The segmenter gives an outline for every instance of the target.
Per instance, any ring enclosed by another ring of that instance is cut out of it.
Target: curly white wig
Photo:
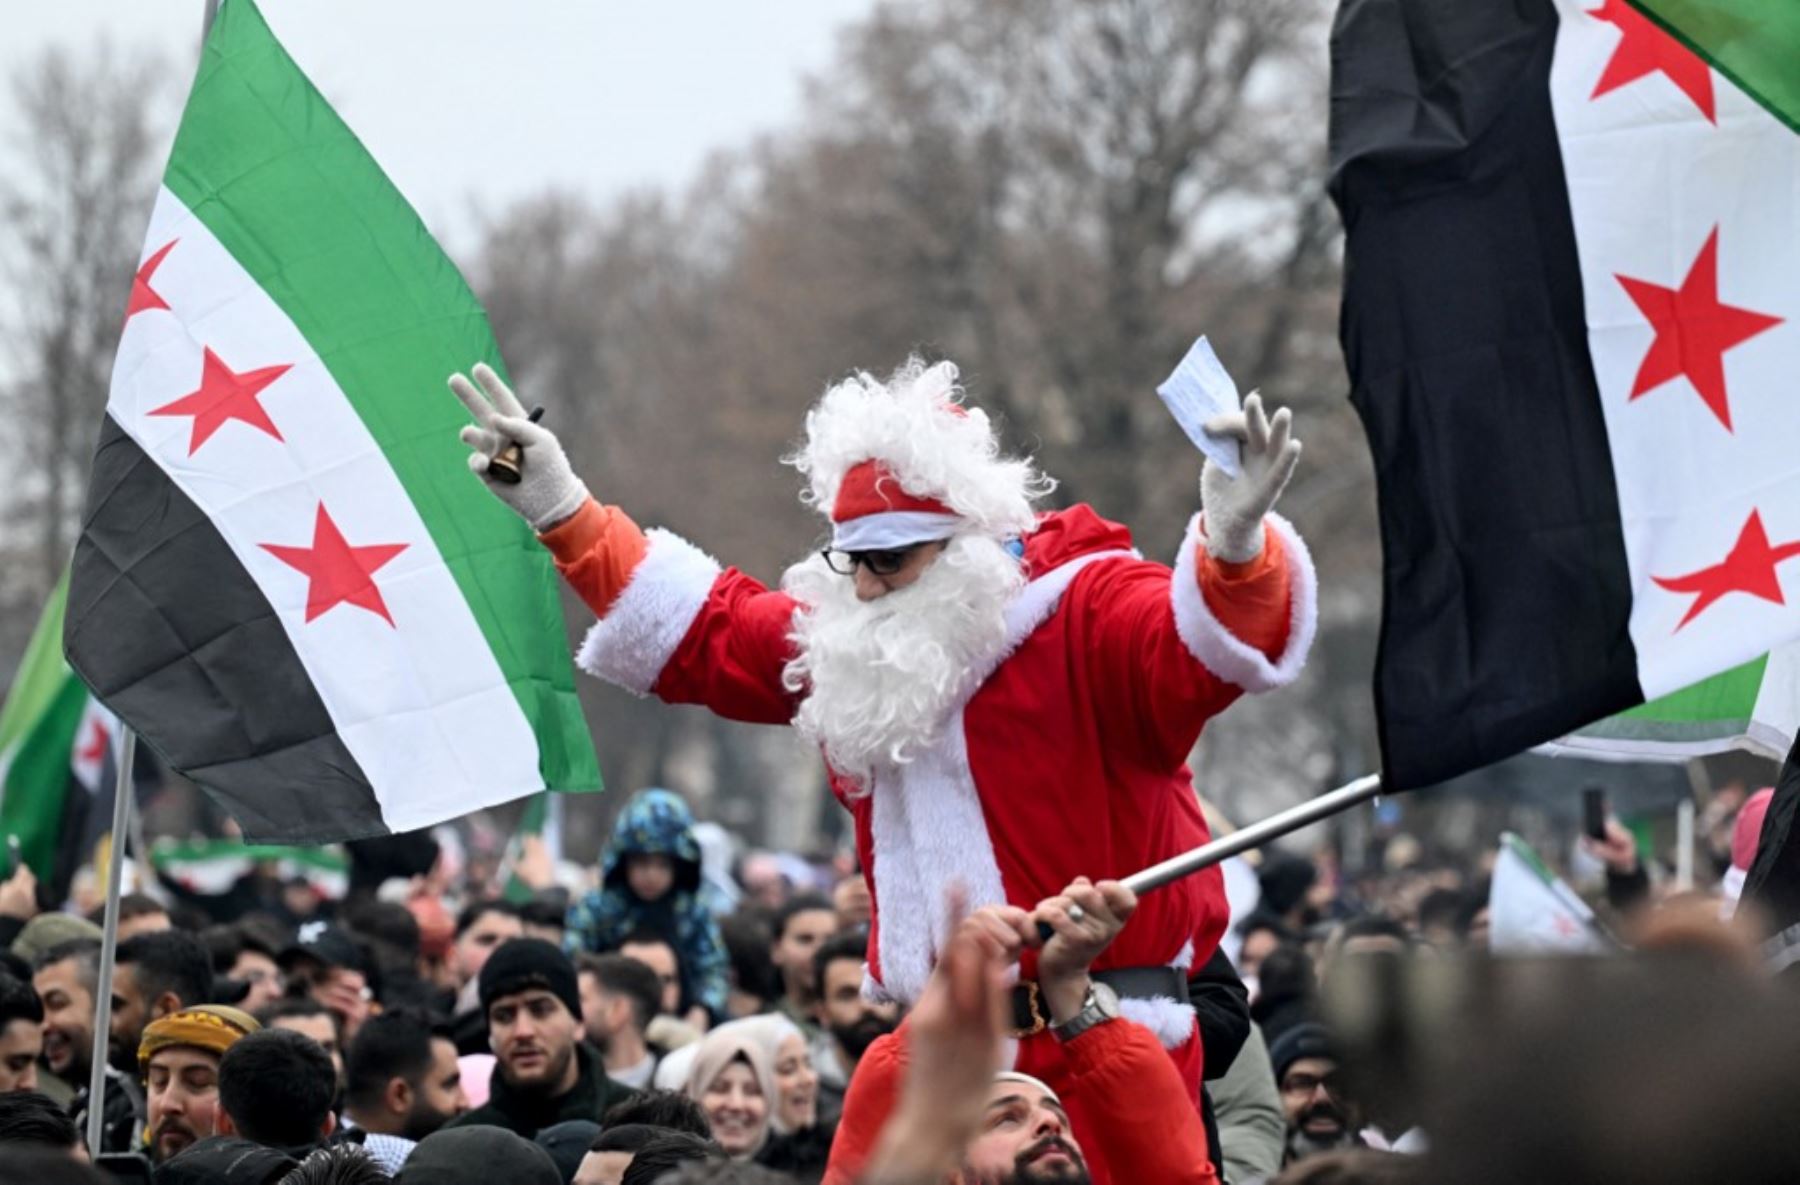
[[[809,480],[801,499],[829,518],[846,473],[856,465],[872,459],[883,463],[909,495],[942,501],[966,521],[968,530],[999,539],[1028,533],[1036,522],[1032,502],[1050,493],[1056,482],[1038,471],[1029,459],[1002,457],[994,430],[984,411],[963,406],[956,365],[945,361],[929,365],[915,355],[883,382],[864,371],[831,386],[807,415],[805,443],[786,459]]]

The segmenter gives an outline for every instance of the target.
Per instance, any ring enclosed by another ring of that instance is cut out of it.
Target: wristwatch
[[[1051,1032],[1059,1042],[1069,1042],[1099,1024],[1118,1019],[1121,1015],[1117,993],[1109,985],[1091,981],[1081,1009],[1072,1017],[1051,1027]]]

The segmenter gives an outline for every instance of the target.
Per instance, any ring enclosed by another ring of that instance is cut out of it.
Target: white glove
[[[1203,426],[1209,434],[1237,438],[1242,444],[1241,473],[1234,479],[1209,458],[1204,465],[1200,483],[1208,553],[1226,562],[1247,562],[1260,554],[1264,541],[1263,518],[1273,507],[1293,473],[1303,448],[1299,441],[1291,439],[1291,415],[1287,408],[1279,409],[1271,419],[1264,414],[1260,396],[1254,392],[1245,399],[1241,412],[1214,417]]]
[[[531,421],[511,390],[488,365],[478,362],[471,371],[479,389],[460,373],[449,376],[448,385],[477,422],[462,429],[459,438],[474,451],[469,458],[470,470],[481,476],[489,489],[540,533],[571,517],[590,496],[586,486],[573,472],[562,446],[552,432]],[[521,479],[516,485],[495,481],[488,474],[489,461],[513,442],[522,448]]]

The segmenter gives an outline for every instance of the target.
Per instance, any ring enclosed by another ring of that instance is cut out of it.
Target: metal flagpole
[[[1379,796],[1382,787],[1380,773],[1366,775],[1327,793],[1199,847],[1123,878],[1123,884],[1140,894],[1224,861],[1231,857]]]
[[[131,774],[135,756],[136,734],[129,726],[121,725],[106,891],[102,942],[96,991],[96,1013],[89,1083],[86,1141],[91,1155],[99,1155],[104,1103],[104,1088],[111,1015],[112,991],[118,931],[124,853],[130,828],[130,815],[133,805],[133,782]]]

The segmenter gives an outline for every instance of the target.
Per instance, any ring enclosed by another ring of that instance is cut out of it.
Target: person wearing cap
[[[1121,877],[1209,840],[1186,763],[1204,725],[1243,694],[1283,687],[1299,675],[1316,629],[1316,580],[1304,543],[1271,509],[1299,459],[1287,411],[1266,415],[1257,396],[1208,428],[1242,445],[1235,476],[1208,460],[1200,476],[1201,503],[1169,565],[1142,557],[1127,530],[1083,504],[1041,513],[1036,505],[1054,486],[1029,459],[1003,456],[988,416],[964,404],[954,365],[912,360],[885,381],[863,372],[831,387],[807,415],[805,439],[790,460],[807,482],[803,500],[827,516],[829,547],[789,568],[775,590],[664,530],[643,531],[619,508],[593,499],[549,429],[529,420],[506,385],[484,365],[450,383],[478,423],[463,429],[473,471],[485,476],[501,448],[523,448],[522,481],[488,480],[490,489],[529,522],[598,620],[577,654],[584,670],[632,690],[748,722],[791,725],[823,751],[834,793],[853,815],[858,854],[874,899],[868,965],[874,992],[905,1003],[916,999],[952,926],[938,891],[950,882],[965,885],[972,905],[1034,906],[1078,876]],[[1212,954],[1229,918],[1220,872],[1214,869],[1178,881],[1149,898],[1097,971],[1167,1046],[1198,1100],[1202,1055],[1183,973]],[[1047,1030],[1028,950],[1015,996],[1018,1068],[1054,1081],[1062,1057]]]
[[[1361,1145],[1359,1109],[1345,1090],[1335,1041],[1327,1027],[1316,1022],[1304,1022],[1285,1031],[1270,1047],[1269,1054],[1286,1119],[1287,1137],[1284,1165],[1330,1150]]]
[[[278,959],[279,966],[290,978],[290,992],[295,983],[303,985],[304,994],[329,1009],[336,1018],[343,1043],[352,1042],[362,1023],[371,1014],[373,995],[367,976],[368,963],[363,948],[345,931],[327,923],[314,921],[300,925],[295,941],[282,951]]]
[[[223,1005],[199,1005],[163,1016],[146,1026],[137,1055],[147,1106],[146,1134],[147,1150],[153,1162],[160,1163],[219,1130],[219,1064],[226,1050],[247,1034],[261,1030],[254,1018],[238,1009]]]
[[[489,1025],[489,1042],[496,1059],[488,1101],[449,1121],[447,1128],[480,1125],[503,1127],[530,1141],[544,1128],[572,1120],[599,1121],[609,1107],[637,1093],[607,1077],[599,1054],[582,1041],[582,1008],[575,964],[558,947],[541,939],[517,938],[500,945],[484,963],[479,976],[480,1002]]]

